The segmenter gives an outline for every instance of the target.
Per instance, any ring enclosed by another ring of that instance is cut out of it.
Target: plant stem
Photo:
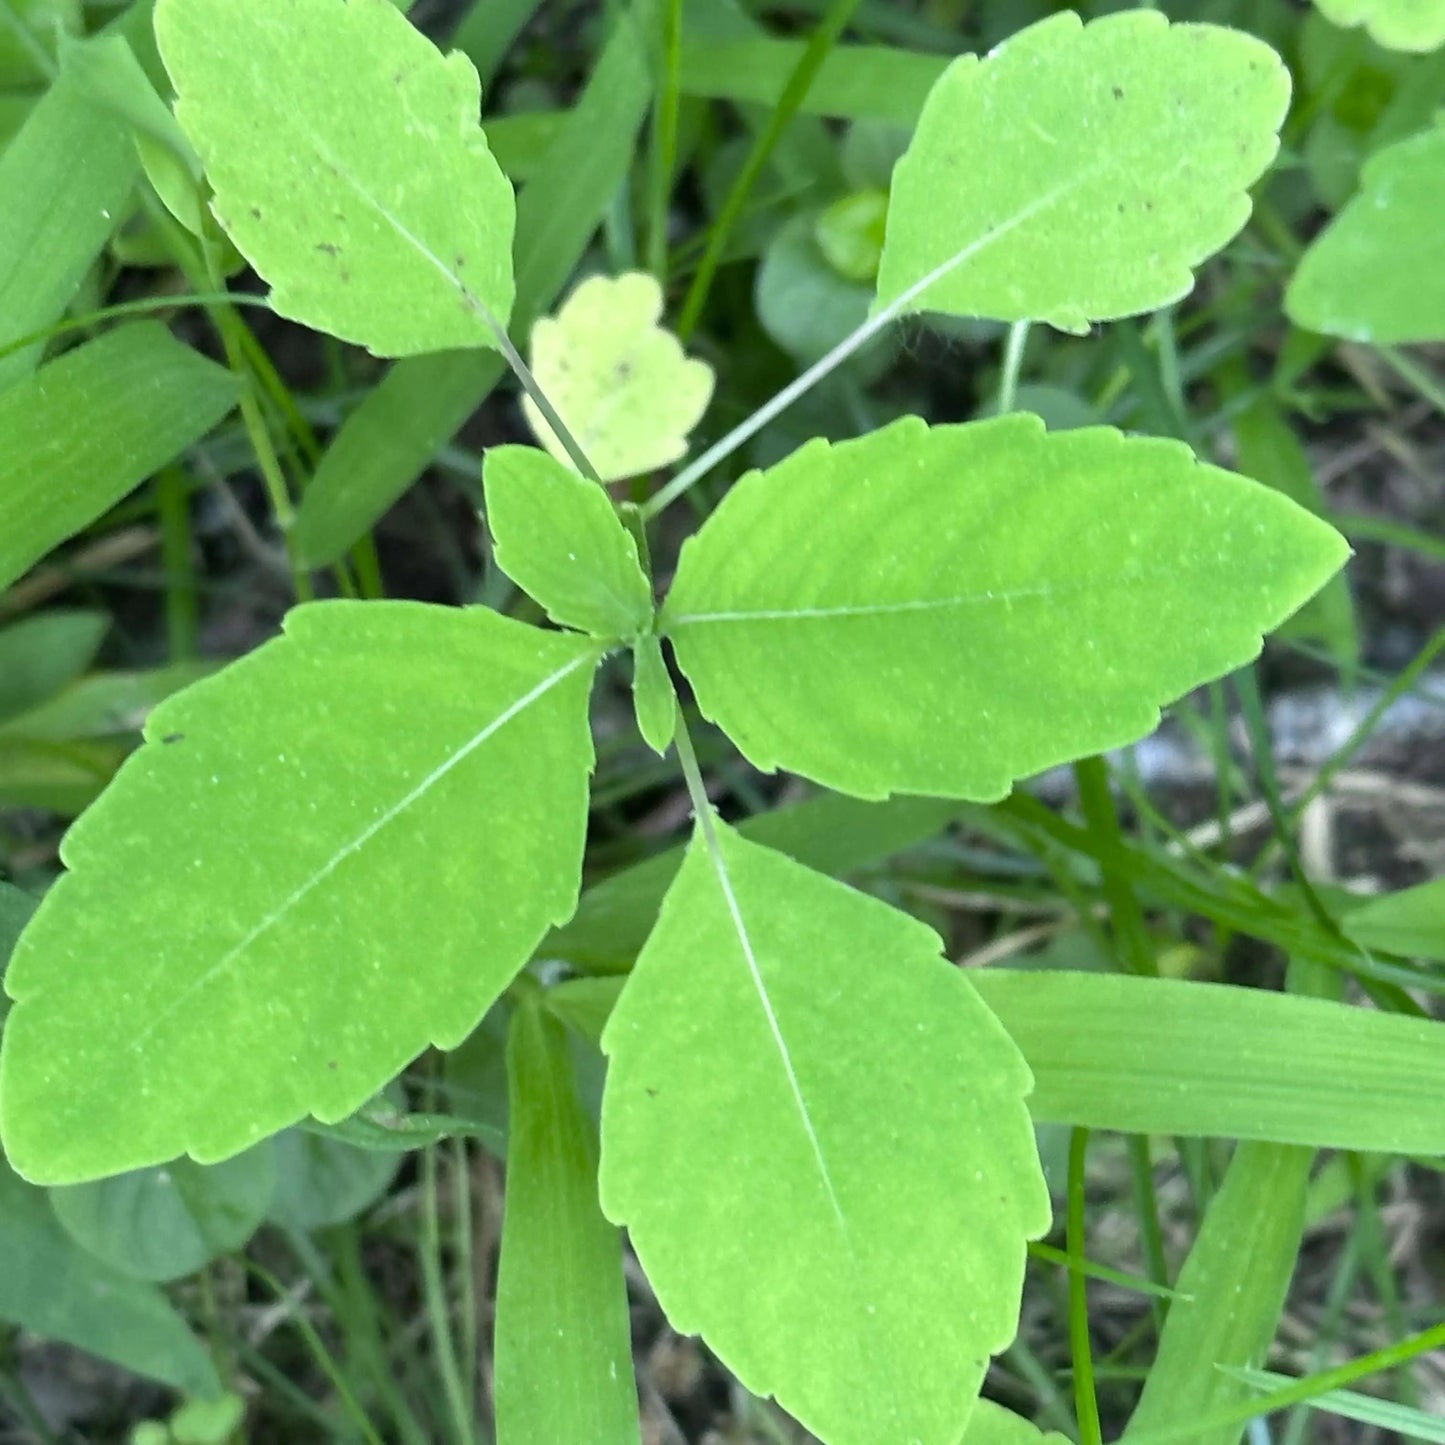
[[[932,269],[859,326],[818,361],[695,460],[656,493],[642,509],[644,517],[649,521],[701,479],[905,312],[929,288],[1056,201],[1061,187],[1045,194]]]
[[[1089,1330],[1086,1275],[1071,1262],[1069,1270],[1069,1326],[1076,1409],[1082,1445],[1102,1445],[1102,1433],[1096,1397]],[[1085,1209],[1085,1164],[1089,1133],[1087,1129],[1077,1128],[1072,1131],[1069,1150],[1066,1240],[1068,1255],[1075,1261],[1084,1259]]]
[[[1031,324],[1027,319],[1011,323],[1007,338],[1001,374],[997,410],[999,415],[1005,415],[1015,410],[1018,384],[1023,359]]]
[[[686,297],[677,324],[677,335],[685,342],[693,332],[703,310],[729,240],[772,153],[806,97],[821,66],[837,42],[859,4],[859,0],[832,0],[826,15],[809,40],[789,76],[765,126],[756,137],[710,231],[707,245]]]
[[[672,179],[676,160],[680,87],[682,0],[663,0],[662,29],[662,52],[653,115],[651,161],[651,190],[647,237],[647,268],[665,290],[668,279],[668,216]]]
[[[443,1387],[457,1440],[466,1445],[473,1445],[476,1439],[474,1412],[468,1401],[458,1362],[441,1256],[436,1144],[428,1144],[421,1154],[421,1230],[419,1253],[422,1269],[426,1310]]]

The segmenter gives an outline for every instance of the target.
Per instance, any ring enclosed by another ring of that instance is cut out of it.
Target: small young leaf
[[[1439,264],[1439,222],[1445,203],[1445,125],[1390,145],[1367,161],[1362,172],[1362,190],[1307,249],[1286,292],[1285,309],[1296,324],[1316,331],[1380,345],[1445,339],[1445,268]]]
[[[1245,1429],[1244,1423],[1198,1432],[1188,1430],[1190,1423],[1224,1406],[1252,1398],[1253,1390],[1223,1372],[1223,1368],[1262,1364],[1276,1328],[1299,1251],[1304,1224],[1306,1194],[1314,1150],[1246,1141],[1238,1147],[1177,1280],[1180,1297],[1172,1303],[1156,1356],[1123,1442],[1133,1434],[1174,1428],[1193,1445],[1236,1445]]]
[[[142,481],[210,430],[234,405],[239,389],[234,376],[177,341],[158,322],[129,323],[69,352],[0,394],[0,590],[7,586],[53,548],[97,519]]]
[[[713,371],[703,362],[685,357],[678,339],[657,324],[664,308],[660,285],[647,273],[633,272],[616,278],[592,277],[576,288],[554,318],[538,320],[531,333],[531,366],[539,385],[604,482],[637,476],[678,460],[686,452],[687,438],[705,411],[714,386]],[[536,436],[554,457],[567,462],[567,453],[529,396],[523,398],[523,409]]]
[[[0,1318],[43,1336],[66,1342],[133,1371],[197,1395],[219,1395],[221,1385],[210,1355],[156,1285],[133,1279],[90,1255],[67,1235],[54,1216],[43,1191],[27,1184],[0,1158]]]
[[[751,1391],[772,1395],[832,1445],[877,1445],[880,1441],[954,1442],[961,1435],[991,1355],[1010,1341],[1016,1328],[1026,1240],[1048,1228],[1049,1207],[1026,1108],[1028,1069],[964,976],[941,960],[937,935],[906,916],[709,821],[716,838],[698,831],[602,1038],[610,1061],[602,1110],[602,1200],[608,1216],[623,1224],[674,1328],[703,1338]]]
[[[0,346],[48,326],[58,318],[123,217],[140,168],[127,129],[103,109],[92,104],[78,80],[62,74],[32,110],[18,135],[0,154],[0,338]],[[42,348],[36,345],[0,358],[0,388],[31,372]]]
[[[265,1142],[226,1162],[205,1167],[183,1159],[110,1178],[49,1191],[52,1208],[67,1233],[91,1254],[133,1277],[164,1283],[194,1273],[216,1257],[244,1247],[264,1219],[277,1184],[276,1161],[270,1141]]]
[[[212,208],[237,247],[272,287],[271,303],[281,314],[388,356],[495,344],[512,310],[514,197],[478,126],[479,86],[473,66],[460,53],[445,57],[387,0],[158,0],[154,25],[165,63],[178,94],[177,117],[199,153],[216,196]]]
[[[653,635],[644,635],[633,644],[633,684],[634,706],[639,728],[645,742],[659,755],[663,755],[672,741],[676,726],[676,696],[658,640]]]
[[[285,636],[156,708],[146,727],[147,743],[62,845],[71,873],[54,886],[18,947],[5,984],[15,1002],[0,1048],[0,1122],[11,1163],[42,1183],[70,1183],[189,1154],[214,1163],[310,1113],[330,1123],[351,1113],[429,1043],[454,1048],[530,954],[548,927],[573,912],[579,880],[592,752],[585,708],[598,645],[580,637],[544,633],[481,609],[455,610],[417,604],[325,602],[290,612]]]
[[[1429,882],[1370,900],[1344,917],[1342,928],[1347,937],[1366,948],[1376,949],[1445,963],[1445,878],[1438,878]]]
[[[609,639],[630,639],[651,626],[653,614],[652,588],[639,562],[636,543],[620,521],[613,503],[599,485],[576,474],[569,466],[530,446],[505,446],[488,449],[483,466],[487,522],[493,536],[496,565],[545,608],[553,621]]]
[[[1445,0],[1314,0],[1318,9],[1333,25],[1347,28],[1362,25],[1379,45],[1389,49],[1412,52],[1429,52],[1445,44]]]
[[[862,797],[908,792],[989,800],[1005,795],[1014,780],[1065,760],[1131,742],[1157,725],[1160,705],[1256,656],[1261,637],[1314,593],[1349,554],[1339,534],[1276,492],[1199,462],[1178,442],[1127,438],[1103,427],[1048,435],[1035,417],[1015,414],[986,422],[930,428],[912,417],[836,447],[815,439],[776,467],[744,477],[685,548],[661,620],[701,706],[760,769],[785,768]]]
[[[497,1445],[582,1445],[639,1445],[639,1424],[620,1236],[598,1208],[596,1133],[577,1096],[567,1037],[560,1023],[531,1003],[516,1010],[509,1033],[507,1056],[511,1109],[504,1222],[497,1282],[495,1368]]]
[[[1090,322],[1156,309],[1189,293],[1193,268],[1237,234],[1251,209],[1245,191],[1272,161],[1290,90],[1288,71],[1268,45],[1242,32],[1206,25],[1170,25],[1158,11],[1132,9],[1084,25],[1068,11],[1023,29],[981,61],[968,55],[955,60],[931,91],[910,148],[896,167],[878,285],[878,303],[889,303],[936,271],[943,273],[907,306],[965,316],[1045,321],[1065,331],[1085,332]]]

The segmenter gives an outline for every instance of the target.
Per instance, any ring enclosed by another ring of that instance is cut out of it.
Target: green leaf
[[[221,1386],[208,1352],[156,1286],[133,1279],[90,1255],[71,1240],[56,1220],[43,1191],[28,1185],[0,1158],[0,1317],[39,1335],[68,1343],[186,1392],[206,1396],[220,1394]]]
[[[905,797],[870,803],[835,795],[825,795],[759,814],[737,825],[744,837],[784,853],[818,871],[839,877],[895,854],[942,830],[955,814],[957,806],[933,799]],[[609,876],[585,891],[573,920],[543,941],[544,956],[567,960],[590,970],[630,969],[655,924],[659,908],[682,863],[685,849],[679,845]]]
[[[8,720],[45,702],[90,665],[111,623],[107,613],[57,610],[27,618],[0,629],[0,721]]]
[[[959,56],[931,90],[912,143],[895,170],[878,290],[879,304],[892,302],[933,276],[907,308],[1009,320],[1034,319],[1081,334],[1091,322],[1156,309],[1190,292],[1193,267],[1225,245],[1243,226],[1251,208],[1245,192],[1271,162],[1290,94],[1289,72],[1268,45],[1242,32],[1206,25],[1171,25],[1155,10],[1131,10],[1083,25],[1072,11],[1055,15],[1015,35],[983,59]],[[1022,117],[1017,124],[999,125],[998,116]]]
[[[239,386],[232,375],[178,342],[157,322],[130,323],[70,352],[0,394],[0,590],[9,585],[50,550],[96,520],[137,485],[209,431],[234,406]]]
[[[677,699],[658,640],[650,634],[638,638],[633,647],[634,674],[633,679],[634,706],[639,728],[645,742],[659,755],[664,755],[675,733],[677,714]]]
[[[555,316],[537,321],[531,332],[531,365],[536,381],[604,482],[637,476],[678,460],[686,453],[688,436],[705,412],[715,383],[711,367],[685,356],[676,337],[658,325],[664,306],[658,281],[644,272],[630,272],[615,278],[593,277],[578,285]],[[521,402],[529,424],[543,446],[561,462],[568,454],[529,395]]]
[[[1236,1445],[1245,1429],[1244,1422],[1194,1434],[1186,1429],[1190,1422],[1252,1397],[1251,1389],[1226,1375],[1221,1368],[1261,1364],[1275,1333],[1301,1244],[1308,1179],[1315,1151],[1305,1148],[1246,1142],[1238,1147],[1183,1266],[1154,1361],[1126,1433],[1181,1427],[1191,1445]]]
[[[129,128],[148,179],[171,214],[195,235],[205,235],[202,166],[168,104],[161,98],[123,34],[104,34],[82,41],[66,39],[60,48],[64,73],[74,76],[93,103],[111,112]]]
[[[1379,345],[1445,339],[1445,269],[1438,265],[1438,223],[1445,199],[1445,125],[1391,145],[1369,159],[1362,170],[1362,191],[1306,249],[1285,296],[1286,311],[1297,324],[1315,331]]]
[[[636,543],[623,525],[610,498],[600,487],[536,448],[521,446],[490,447],[483,465],[487,522],[493,537],[496,565],[545,608],[553,621],[610,639],[632,638],[651,626],[653,614],[652,588],[639,562]]]
[[[17,137],[0,154],[0,330],[0,347],[47,327],[59,317],[122,218],[140,168],[127,129],[110,114],[90,102],[81,83],[63,74],[34,108]],[[42,348],[34,345],[0,358],[0,388],[11,384],[32,370]],[[0,439],[8,428],[0,421]]]
[[[110,1178],[49,1191],[51,1204],[63,1228],[77,1243],[101,1260],[136,1278],[165,1282],[192,1274],[214,1259],[244,1246],[264,1219],[277,1183],[276,1159],[269,1140],[233,1159],[210,1167],[184,1159]]]
[[[328,566],[354,544],[424,469],[435,454],[476,410],[507,369],[499,355],[457,354],[409,359],[395,366],[340,429],[301,500],[291,538],[299,559],[311,566]],[[635,139],[652,93],[645,4],[620,10],[588,84],[541,169],[528,182],[517,201],[517,327],[524,329],[553,299],[568,278],[629,173],[635,154]]]
[[[189,1155],[213,1163],[311,1113],[327,1123],[346,1117],[430,1043],[450,1049],[464,1038],[545,933],[576,907],[592,753],[586,703],[598,646],[585,639],[542,632],[480,609],[452,610],[418,604],[326,602],[294,609],[283,637],[164,703],[148,719],[146,745],[62,845],[70,873],[53,888],[17,950],[6,983],[15,1004],[0,1049],[0,1121],[11,1162],[36,1181],[64,1184]]]
[[[275,1140],[277,1186],[266,1213],[270,1220],[300,1232],[311,1232],[351,1221],[385,1192],[401,1165],[400,1154],[362,1148],[297,1129],[283,1131]]]
[[[853,118],[874,118],[910,125],[915,124],[931,89],[947,65],[947,58],[883,45],[839,45],[826,57],[798,108],[804,114]],[[691,39],[681,49],[679,81],[684,95],[777,107],[808,42],[760,35],[738,40]]]
[[[960,1445],[1064,1445],[1066,1437],[1054,1432],[1043,1432],[1024,1418],[988,1399],[979,1399],[970,1417]]]
[[[1018,414],[970,425],[929,428],[913,417],[837,446],[816,439],[775,467],[743,477],[684,550],[660,621],[703,709],[760,769],[785,768],[862,797],[897,791],[991,800],[1006,795],[1014,780],[1065,760],[1132,742],[1157,725],[1160,705],[1258,655],[1261,634],[1287,617],[1339,568],[1349,551],[1337,533],[1277,493],[1197,461],[1181,443],[1124,437],[1105,428],[1046,434],[1036,418]]]
[[[157,0],[155,23],[161,52],[179,97],[175,114],[202,158],[215,195],[213,210],[237,247],[271,286],[273,307],[284,315],[391,357],[458,347],[495,346],[512,310],[514,197],[477,124],[480,101],[477,73],[460,53],[445,58],[388,0]]]
[[[596,1134],[578,1099],[567,1039],[561,1025],[532,1002],[515,1011],[506,1051],[511,1105],[505,1208],[497,1286],[495,1358],[496,1433],[499,1445],[555,1445],[566,1440],[598,1445],[639,1445],[640,1431],[620,1237],[598,1208]]]
[[[880,1441],[954,1442],[962,1431],[991,1355],[1014,1337],[1026,1240],[1048,1228],[1049,1207],[1023,1097],[1031,1082],[1021,1059],[962,973],[943,962],[932,930],[717,824],[715,841],[698,832],[602,1039],[610,1061],[602,1112],[601,1200],[609,1217],[624,1225],[662,1305],[679,1332],[700,1334],[749,1390],[770,1394],[831,1445],[876,1445]]]
[[[801,364],[814,364],[867,321],[873,287],[845,277],[829,264],[817,240],[817,218],[806,214],[789,218],[771,237],[757,272],[755,300],[759,322],[771,338]],[[891,364],[898,346],[895,328],[864,346],[844,364],[845,374],[862,383],[874,380]]]
[[[889,195],[884,190],[865,190],[844,196],[824,209],[813,223],[817,244],[830,265],[839,275],[856,282],[871,282],[875,280],[882,249]]]
[[[1303,997],[1221,985],[1123,976],[986,969],[971,971],[974,986],[1019,1046],[1036,1078],[1030,1108],[1036,1120],[1133,1133],[1246,1139],[1383,1153],[1445,1156],[1445,1024]]]
[[[98,739],[139,732],[147,713],[166,697],[217,670],[214,663],[198,661],[177,663],[141,672],[100,672],[78,679],[37,706],[0,723],[0,738],[8,737],[59,742],[80,739]]]
[[[1418,886],[1373,899],[1347,914],[1341,925],[1345,936],[1364,947],[1445,963],[1445,877]]]
[[[1429,52],[1445,44],[1445,0],[1315,0],[1317,8],[1333,24],[1346,28],[1363,25],[1373,39],[1380,45],[1389,49],[1411,52]]]

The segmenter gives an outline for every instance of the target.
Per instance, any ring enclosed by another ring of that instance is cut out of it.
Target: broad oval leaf
[[[1135,10],[1101,18],[1084,27],[1074,12],[1061,13],[1021,31],[982,60],[960,56],[933,86],[909,148],[895,170],[878,287],[879,304],[895,302],[924,282],[903,308],[1009,320],[1033,319],[1082,333],[1090,322],[1156,309],[1185,295],[1192,287],[1192,269],[1238,233],[1250,211],[1246,190],[1272,161],[1290,92],[1288,71],[1268,45],[1244,33],[1208,25],[1172,25],[1156,10]]]
[[[1412,52],[1429,52],[1445,44],[1445,0],[1315,0],[1317,9],[1332,23],[1345,28],[1363,26],[1378,44],[1389,49]]]
[[[1305,251],[1286,294],[1285,307],[1292,321],[1311,330],[1380,345],[1445,339],[1445,272],[1440,253],[1440,219],[1445,207],[1445,125],[1390,145],[1367,161],[1362,172],[1362,189]]]
[[[163,58],[178,95],[176,116],[201,157],[215,194],[213,209],[234,244],[272,288],[271,304],[283,315],[388,356],[497,344],[497,330],[507,322],[513,301],[512,246],[515,206],[512,189],[488,149],[478,122],[480,99],[477,74],[463,54],[445,57],[387,0],[158,0],[154,25]]]
[[[42,1190],[29,1186],[0,1158],[0,1318],[41,1336],[60,1340],[190,1394],[211,1397],[223,1389],[209,1352],[158,1286],[132,1278],[90,1255],[68,1236],[57,1221]]]
[[[132,1277],[162,1282],[183,1278],[222,1255],[244,1247],[265,1217],[277,1184],[277,1161],[270,1141],[224,1162],[206,1167],[185,1159],[105,1179],[51,1190],[51,1205],[65,1231],[90,1253]]]
[[[301,1129],[286,1130],[273,1141],[277,1163],[277,1186],[267,1210],[267,1218],[287,1228],[308,1233],[352,1220],[385,1192],[401,1165],[400,1153],[363,1148]]]
[[[696,834],[658,920],[602,1036],[610,1061],[603,1103],[601,1189],[606,1214],[623,1224],[673,1326],[700,1335],[749,1389],[776,1398],[831,1445],[877,1445],[881,1440],[951,1445],[961,1434],[991,1356],[1015,1334],[1027,1239],[1048,1228],[1049,1206],[1024,1100],[1031,1078],[1014,1046],[963,975],[942,961],[938,936],[905,915],[708,821],[716,835]]]
[[[604,482],[638,476],[678,460],[686,451],[688,436],[706,410],[715,383],[711,367],[685,355],[676,337],[658,325],[663,309],[663,294],[654,277],[633,271],[616,278],[590,277],[573,291],[554,318],[539,319],[531,333],[531,363],[536,381]],[[539,442],[559,461],[568,461],[568,453],[530,397],[523,396],[523,410]]]
[[[636,541],[623,525],[608,494],[594,482],[580,476],[566,464],[533,447],[505,446],[488,449],[483,468],[487,523],[493,537],[496,565],[545,608],[553,621],[611,639],[631,639],[652,626],[653,614],[652,587],[639,561]]]
[[[770,470],[744,476],[684,550],[661,620],[702,708],[760,769],[785,768],[862,797],[903,791],[993,801],[1016,780],[1064,760],[1126,744],[1157,725],[1160,705],[1256,656],[1264,633],[1299,607],[1344,562],[1349,549],[1335,531],[1274,491],[1197,461],[1179,442],[1128,438],[1102,427],[1048,435],[1036,417],[1018,414],[971,425],[930,427],[912,417],[842,445],[816,439]]]
[[[419,604],[323,602],[292,610],[283,637],[159,706],[146,724],[147,744],[64,840],[63,857],[72,871],[53,888],[17,947],[5,984],[15,1002],[0,1048],[0,1125],[14,1167],[40,1182],[67,1183],[189,1155],[213,1163],[310,1113],[329,1123],[350,1114],[428,1044],[454,1048],[525,961],[548,926],[571,916],[578,888],[592,756],[586,700],[599,647],[588,639],[544,633],[481,609],[453,610]]]

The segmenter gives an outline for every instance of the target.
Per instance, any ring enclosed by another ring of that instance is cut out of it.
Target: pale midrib
[[[335,872],[343,862],[369,844],[379,833],[421,799],[446,776],[494,736],[498,731],[581,667],[597,659],[590,649],[569,661],[504,710],[415,785],[401,799],[340,848],[202,974],[174,996],[130,1042],[131,1049],[139,1049],[187,1000],[228,971],[253,945]]]
[[[830,620],[919,614],[993,605],[1007,606],[1020,601],[1044,601],[1091,591],[1105,591],[1124,586],[1155,585],[1162,579],[1189,575],[1188,569],[1173,567],[1166,569],[1121,569],[1104,577],[1094,577],[1008,589],[991,590],[930,599],[910,599],[894,602],[839,604],[834,606],[736,610],[689,613],[666,617],[667,631],[699,624]]]
[[[846,1247],[853,1253],[848,1225],[791,1057],[762,975],[721,848],[710,818],[704,817],[705,840],[751,981],[759,999],[770,1032],[782,1063],[789,1089],[818,1168],[828,1199],[838,1221]]]

